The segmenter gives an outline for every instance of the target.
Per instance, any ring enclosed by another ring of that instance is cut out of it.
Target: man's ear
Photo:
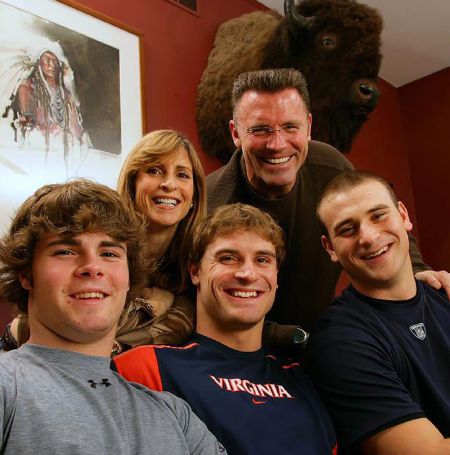
[[[199,265],[194,263],[190,262],[188,266],[189,271],[193,285],[196,286],[198,285],[200,280],[198,275],[199,269]]]
[[[235,124],[234,120],[230,120],[229,125],[230,130],[233,141],[236,148],[240,148],[241,146],[241,140],[239,136],[236,123]]]
[[[338,258],[337,257],[333,246],[330,240],[327,236],[323,235],[321,237],[321,242],[323,247],[327,252],[330,256],[331,260],[334,262],[338,262]]]
[[[406,231],[408,232],[412,231],[413,226],[411,221],[410,220],[408,212],[404,204],[400,201],[398,203],[398,209],[402,218]]]
[[[307,137],[308,141],[311,141],[312,122],[312,115],[313,114],[309,113],[307,123],[308,121]]]
[[[20,272],[18,277],[21,285],[24,289],[29,291],[32,289],[32,285],[31,280],[28,274],[24,272]]]

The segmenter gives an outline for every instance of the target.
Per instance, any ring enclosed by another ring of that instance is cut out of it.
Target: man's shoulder
[[[189,342],[182,346],[160,345],[149,345],[136,347],[114,358],[114,364],[118,372],[127,380],[143,384],[153,390],[163,390],[163,385],[161,375],[163,369],[165,374],[169,374],[178,364],[177,359],[185,356],[197,346],[197,343]]]
[[[0,351],[0,372],[7,369],[12,370],[18,367],[21,363],[23,355],[23,348],[19,348],[7,352],[3,351]]]
[[[308,149],[308,154],[304,164],[304,166],[321,166],[335,169],[341,172],[355,169],[352,164],[344,155],[331,145],[321,142],[312,140],[309,144]]]
[[[240,150],[236,150],[227,164],[209,174],[206,179],[207,191],[208,211],[210,211],[216,207],[227,204],[234,201],[234,195],[237,189],[240,185],[239,178],[240,174],[239,170],[240,160],[242,153]]]
[[[208,191],[214,191],[218,184],[221,186],[225,184],[227,186],[236,184],[236,179],[238,175],[238,170],[240,158],[242,154],[241,150],[236,150],[231,157],[229,162],[209,174],[206,178],[207,187]]]

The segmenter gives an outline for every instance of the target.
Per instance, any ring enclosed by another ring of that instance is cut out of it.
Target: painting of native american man
[[[51,159],[50,151],[55,151],[66,160],[73,157],[73,150],[82,151],[77,156],[84,157],[92,149],[116,156],[121,154],[120,90],[119,69],[119,50],[64,27],[0,2],[0,149],[14,148],[14,144],[21,149],[44,150],[46,159]]]
[[[84,130],[78,99],[75,93],[72,71],[60,47],[55,42],[50,49],[44,49],[35,57],[36,61],[27,62],[31,74],[18,84],[17,88],[5,110],[6,116],[11,108],[13,112],[13,119],[12,126],[14,130],[16,140],[19,133],[23,140],[29,131],[39,130],[45,139],[46,149],[49,149],[50,137],[60,135],[63,140],[65,156],[69,151],[69,146],[75,143],[91,145],[88,133]]]

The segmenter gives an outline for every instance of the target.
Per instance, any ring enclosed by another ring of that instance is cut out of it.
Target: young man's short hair
[[[236,121],[236,107],[245,92],[253,90],[253,91],[275,93],[287,89],[296,89],[306,106],[308,112],[310,112],[310,99],[306,81],[302,73],[297,70],[290,68],[281,68],[279,69],[270,69],[260,70],[242,73],[235,79],[232,90],[231,99],[234,120]]]
[[[320,216],[320,209],[323,201],[333,195],[346,192],[369,181],[375,181],[381,184],[388,192],[396,208],[398,204],[398,200],[390,184],[380,176],[369,172],[352,170],[353,171],[347,171],[340,174],[333,178],[325,187],[319,199],[316,211],[316,215],[321,228],[322,234],[328,237],[328,231]]]
[[[49,233],[70,237],[86,232],[103,232],[115,240],[126,244],[130,279],[130,290],[137,290],[145,278],[147,264],[143,261],[145,232],[143,222],[115,191],[103,185],[84,179],[77,179],[66,183],[45,185],[39,189],[20,206],[13,219],[9,231],[0,242],[0,292],[4,300],[18,306],[20,312],[27,313],[28,293],[21,285],[19,276],[25,274],[31,279],[31,269],[35,247],[42,236]]]
[[[190,257],[190,262],[196,264],[200,262],[209,244],[212,243],[217,236],[225,236],[237,231],[249,231],[253,232],[274,245],[276,253],[277,265],[278,269],[285,256],[284,231],[281,228],[270,215],[252,206],[240,203],[235,203],[218,207],[208,216],[204,219],[195,232]]]

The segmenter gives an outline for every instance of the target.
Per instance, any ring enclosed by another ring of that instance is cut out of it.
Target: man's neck
[[[34,325],[30,322],[30,337],[27,343],[46,347],[56,349],[88,355],[104,357],[110,357],[114,339],[114,334],[109,334],[97,340],[91,341],[86,341],[81,340],[78,342],[65,338],[61,337],[57,334],[39,326]]]
[[[258,325],[253,327],[240,330],[229,330],[231,331],[218,330],[210,326],[204,327],[198,320],[196,329],[197,333],[212,339],[230,348],[243,352],[254,352],[260,349],[262,345],[262,325]]]
[[[353,287],[362,294],[369,297],[383,300],[402,301],[414,298],[417,292],[417,288],[413,273],[412,273],[406,278],[394,283],[388,282],[384,283],[384,286],[379,283],[362,283],[351,280]]]

